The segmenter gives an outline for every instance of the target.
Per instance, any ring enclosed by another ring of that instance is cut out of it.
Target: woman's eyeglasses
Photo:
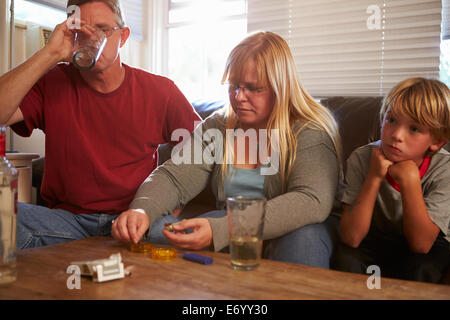
[[[232,84],[228,84],[228,88],[229,94],[233,94],[237,95],[240,90],[242,90],[244,94],[245,94],[248,96],[252,96],[256,95],[265,91],[265,88],[263,87],[255,87],[251,85],[243,86]]]

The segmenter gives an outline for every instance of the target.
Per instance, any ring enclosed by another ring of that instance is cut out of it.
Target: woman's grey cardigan
[[[280,174],[266,175],[264,185],[264,194],[268,200],[265,214],[263,240],[280,237],[302,226],[322,222],[328,217],[332,209],[338,182],[340,168],[334,147],[331,138],[323,131],[306,126],[298,135],[295,161],[288,179],[287,192],[283,193]],[[225,200],[224,185],[221,175],[220,164],[176,164],[170,159],[150,174],[148,178],[142,183],[130,205],[130,209],[144,209],[150,219],[150,225],[158,218],[164,214],[170,213],[175,209],[186,204],[207,186],[210,176],[213,193],[217,200],[218,209],[225,209]],[[208,218],[212,228],[214,250],[219,251],[228,245],[227,217],[220,218]],[[211,128],[219,129],[225,138],[224,118],[221,113],[214,113],[202,123],[203,132]],[[193,138],[188,141],[193,151]],[[208,142],[202,142],[203,149],[208,146]],[[201,128],[197,127],[195,133],[201,132]],[[193,134],[202,141],[201,135]]]

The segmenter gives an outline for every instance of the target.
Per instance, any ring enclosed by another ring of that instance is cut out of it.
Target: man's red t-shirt
[[[77,70],[70,64],[59,64],[39,80],[21,102],[20,108],[24,117],[23,121],[12,126],[13,130],[21,136],[30,136],[34,128],[42,129],[46,133],[45,152],[45,167],[41,190],[42,197],[54,208],[60,208],[76,213],[99,213],[118,214],[127,209],[141,183],[157,166],[157,145],[171,142],[174,146],[177,142],[170,141],[172,131],[178,128],[184,128],[192,132],[195,121],[201,120],[190,104],[171,80],[125,65],[125,79],[119,88],[108,94],[99,93],[86,84]]]

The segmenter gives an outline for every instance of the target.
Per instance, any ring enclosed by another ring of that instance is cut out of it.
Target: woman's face
[[[247,63],[239,83],[235,83],[231,82],[229,86],[229,97],[231,105],[239,120],[243,129],[253,128],[256,129],[261,129],[266,128],[267,123],[274,106],[274,95],[271,89],[267,87],[262,87],[258,85],[258,75],[255,62],[251,62]]]

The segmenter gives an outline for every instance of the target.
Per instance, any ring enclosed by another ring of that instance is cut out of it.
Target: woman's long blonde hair
[[[242,73],[249,61],[253,61],[256,66],[260,85],[271,89],[274,96],[274,106],[267,123],[268,136],[272,129],[278,129],[279,135],[279,167],[283,189],[286,190],[288,178],[295,160],[297,141],[297,135],[306,125],[299,128],[294,132],[293,125],[299,120],[305,120],[306,124],[326,132],[332,140],[338,157],[339,162],[341,158],[340,141],[337,123],[329,111],[306,92],[298,79],[294,60],[288,45],[283,38],[273,32],[259,32],[249,36],[240,42],[231,52],[228,58],[222,80],[223,83],[242,78]],[[231,145],[226,142],[223,156],[222,175],[226,175],[229,169],[228,164],[234,156],[234,151]],[[235,129],[238,125],[239,120],[231,106],[228,106],[225,125],[226,129]]]

